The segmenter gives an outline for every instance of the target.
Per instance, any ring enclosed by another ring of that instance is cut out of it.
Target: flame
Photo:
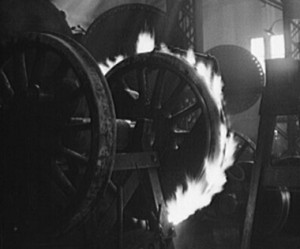
[[[203,78],[204,82],[209,90],[210,94],[214,101],[217,106],[220,113],[223,112],[223,93],[222,89],[223,87],[223,83],[220,75],[213,73],[212,66],[210,65],[205,65],[202,61],[195,63],[195,67],[197,72],[199,76]]]
[[[138,37],[136,44],[136,54],[150,52],[154,50],[155,46],[154,34],[146,32],[141,32]],[[98,65],[100,68],[100,69],[104,76],[105,75],[117,64],[124,60],[126,58],[128,58],[124,55],[117,55],[113,60],[107,59],[106,59],[105,63],[98,63]]]
[[[98,63],[98,67],[99,65],[101,72],[104,74],[102,75],[106,75],[109,70],[117,64],[125,59],[125,56],[121,55],[114,57],[114,60],[107,59],[105,63]]]
[[[172,199],[166,201],[168,220],[175,225],[186,219],[196,211],[204,207],[209,205],[214,195],[222,191],[223,187],[226,182],[226,178],[225,171],[234,163],[234,154],[236,149],[237,143],[234,139],[233,134],[229,132],[227,125],[224,119],[221,122],[219,129],[219,142],[218,149],[213,155],[209,155],[204,161],[203,169],[200,175],[194,178],[186,178],[187,187],[184,191],[182,186],[178,186]],[[213,72],[211,65],[206,65],[202,62],[197,60],[193,50],[189,49],[185,55],[172,53],[165,44],[161,44],[159,52],[170,54],[187,62],[195,69],[198,75],[203,81],[208,89],[213,100],[218,108],[220,118],[224,116],[223,109],[223,95],[222,90],[223,84],[220,76]],[[136,45],[136,53],[143,53],[153,51],[155,46],[154,37],[151,33],[143,32],[139,36]],[[124,55],[123,57],[119,57],[113,62],[107,60],[106,63],[107,67],[100,64],[102,71],[106,73],[110,68],[125,58]]]
[[[233,137],[233,133],[229,133],[225,124],[221,124],[219,128],[220,136],[220,149],[216,156],[205,159],[203,170],[200,176],[193,179],[186,177],[187,187],[184,192],[182,186],[177,187],[174,198],[167,201],[168,220],[175,225],[186,219],[197,211],[209,205],[214,195],[222,191],[226,180],[225,170],[233,164],[234,158],[233,156],[236,148],[236,142]]]
[[[136,52],[137,54],[142,53],[152,52],[154,50],[155,46],[155,42],[154,35],[150,33],[146,32],[141,32],[138,37],[138,39],[136,45]]]
[[[175,225],[186,219],[196,211],[204,207],[209,205],[212,199],[215,194],[221,192],[226,181],[226,176],[225,171],[234,163],[234,154],[236,149],[237,143],[234,139],[233,134],[230,133],[224,120],[220,120],[222,121],[219,128],[219,142],[218,149],[214,155],[209,155],[204,161],[203,169],[201,174],[193,179],[189,177],[186,178],[187,187],[185,191],[184,191],[182,186],[178,186],[173,199],[167,201],[168,220]],[[195,69],[199,77],[202,78],[208,89],[212,98],[216,105],[219,111],[219,117],[223,116],[223,94],[222,89],[223,85],[221,76],[213,72],[211,64],[206,65],[202,62],[197,60],[193,50],[189,49],[185,55],[172,53],[165,44],[161,44],[160,48],[160,52],[170,54],[187,62]],[[144,36],[146,40],[151,36]],[[144,43],[149,43],[144,40]]]
[[[209,205],[214,195],[222,191],[227,179],[225,172],[234,162],[234,155],[237,144],[232,133],[230,133],[225,120],[221,120],[219,131],[219,141],[218,150],[213,155],[209,155],[204,161],[203,169],[200,175],[194,178],[186,177],[186,190],[183,190],[183,186],[178,186],[172,199],[167,201],[167,206],[168,220],[175,225],[186,219],[197,211]],[[220,75],[214,73],[210,64],[206,65],[201,61],[197,61],[195,54],[191,49],[187,51],[186,55],[173,54],[163,43],[160,50],[161,52],[171,54],[189,63],[196,71],[199,77],[202,78],[208,89],[210,94],[218,109],[220,118],[224,116],[223,107],[223,93],[222,91],[223,83]]]

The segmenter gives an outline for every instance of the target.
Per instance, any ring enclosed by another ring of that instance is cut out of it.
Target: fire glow
[[[178,186],[173,199],[167,201],[168,221],[175,225],[186,219],[197,211],[209,205],[214,195],[222,191],[226,180],[225,170],[233,164],[235,148],[236,148],[236,144],[232,134],[228,135],[228,131],[225,124],[220,124],[220,150],[212,157],[205,158],[203,169],[201,174],[193,179],[189,178],[186,179],[187,188],[184,192],[182,186]]]
[[[136,54],[151,52],[154,50],[155,46],[155,41],[154,34],[152,34],[148,32],[141,32],[138,37],[138,39],[136,45]],[[114,66],[122,61],[127,57],[123,55],[119,55],[114,58],[114,60],[107,59],[105,62],[106,63],[98,63],[98,65],[103,75],[106,75],[110,69],[114,67]]]
[[[227,179],[225,172],[234,162],[234,155],[237,144],[229,130],[224,120],[220,125],[219,130],[219,141],[218,148],[213,155],[209,155],[205,158],[203,168],[201,174],[193,178],[186,177],[186,183],[187,187],[184,191],[182,186],[178,186],[172,199],[168,200],[166,204],[167,205],[168,221],[175,225],[186,219],[197,211],[209,205],[214,195],[222,191]],[[224,116],[223,109],[223,96],[222,89],[223,85],[221,76],[213,72],[211,65],[206,65],[200,61],[198,62],[194,53],[192,50],[188,50],[186,55],[181,55],[170,52],[166,45],[162,44],[159,52],[167,53],[186,61],[195,69],[198,75],[202,79],[209,91],[211,96],[215,103],[219,111],[219,117]],[[142,34],[137,43],[137,52],[141,51],[146,52],[151,52],[154,48],[154,42],[148,41],[146,39],[153,39],[150,35]],[[141,47],[146,47],[142,44],[153,44],[152,47],[148,45],[148,50],[138,50]]]
[[[137,54],[150,52],[154,50],[155,46],[155,42],[154,35],[150,33],[147,32],[143,32],[139,34],[138,39],[136,45],[136,52]]]
[[[113,60],[107,59],[105,63],[99,63],[98,66],[99,66],[101,71],[103,74],[104,75],[106,75],[109,70],[117,64],[125,59],[125,56],[121,55],[118,56],[114,58],[116,59]]]
[[[200,175],[193,178],[186,177],[186,184],[187,188],[184,191],[182,186],[178,186],[172,199],[166,201],[166,203],[169,222],[175,225],[186,219],[197,211],[209,205],[214,195],[222,191],[223,187],[226,182],[226,176],[225,171],[234,163],[234,155],[237,144],[229,130],[225,121],[222,121],[219,128],[219,140],[218,148],[213,155],[209,155],[205,158],[202,171]],[[170,52],[166,45],[162,44],[161,45],[159,52],[170,54],[187,62],[195,69],[198,75],[206,85],[209,91],[211,96],[219,110],[219,117],[224,116],[223,109],[223,99],[222,88],[223,84],[220,75],[214,73],[210,65],[206,65],[202,62],[198,62],[194,53],[192,50],[188,50],[186,55],[181,55]],[[155,45],[154,40],[154,36],[148,33],[140,33],[136,46],[136,53],[153,52]],[[115,61],[116,62],[106,61],[107,66],[99,65],[101,70],[105,70],[104,75],[112,67],[126,57],[118,57]]]
[[[234,162],[234,154],[236,149],[237,143],[234,139],[233,134],[229,132],[225,119],[219,126],[219,141],[218,148],[213,155],[209,155],[205,158],[203,168],[201,174],[193,178],[187,177],[186,180],[186,189],[184,190],[182,186],[178,186],[172,199],[167,200],[166,206],[167,204],[168,221],[175,225],[178,224],[192,215],[197,211],[209,205],[214,195],[222,191],[227,179],[225,172]],[[209,91],[211,96],[219,110],[219,117],[224,116],[223,109],[223,95],[222,90],[223,84],[220,75],[214,73],[210,65],[206,65],[202,62],[197,62],[194,52],[190,49],[185,56],[176,56],[188,62],[196,71],[198,75],[206,85]]]

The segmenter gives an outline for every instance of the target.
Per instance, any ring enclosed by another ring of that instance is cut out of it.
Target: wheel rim
[[[183,32],[178,26],[173,23],[172,26],[172,32],[170,32],[168,25],[167,17],[165,13],[157,8],[147,4],[133,3],[128,4],[124,4],[110,9],[97,17],[89,27],[83,41],[84,45],[98,62],[104,62],[108,58],[112,59],[118,55],[131,56],[135,54],[136,48],[135,44],[138,38],[139,33],[145,30],[153,32],[155,36],[155,44],[159,45],[159,44],[164,43],[174,47],[178,47],[186,49],[188,48],[188,43]],[[117,18],[118,22],[115,21]]]
[[[26,208],[23,213],[12,225],[17,227],[23,232],[32,231],[36,233],[57,234],[67,231],[83,219],[88,213],[98,192],[103,192],[111,173],[115,147],[115,118],[113,105],[109,91],[105,80],[93,59],[88,55],[82,47],[75,43],[54,35],[31,33],[7,43],[2,46],[1,57],[1,114],[2,146],[5,152],[0,160],[5,166],[3,173],[8,179],[17,178],[11,183],[7,182],[6,188],[16,187],[16,190],[24,189],[13,200],[14,211],[4,208],[3,213],[8,212],[8,216],[14,215],[22,205]],[[9,193],[4,195],[4,200],[11,198]],[[23,179],[16,177],[19,173],[23,174]]]
[[[258,59],[247,50],[241,47],[234,45],[221,45],[209,49],[206,53],[210,54],[216,58],[218,62],[224,84],[224,91],[225,109],[228,114],[234,115],[245,111],[254,105],[259,99],[261,95],[265,79],[263,69]]]
[[[149,143],[152,149],[158,152],[161,166],[160,170],[162,187],[166,198],[170,197],[175,190],[177,185],[185,183],[186,174],[194,176],[198,175],[201,171],[204,158],[213,155],[217,149],[218,145],[218,129],[220,122],[219,112],[206,87],[202,80],[190,65],[174,56],[167,54],[155,52],[142,54],[130,57],[117,65],[106,76],[111,90],[115,105],[117,118],[136,120],[143,119],[149,119],[153,121],[152,132],[153,136],[149,136]]]

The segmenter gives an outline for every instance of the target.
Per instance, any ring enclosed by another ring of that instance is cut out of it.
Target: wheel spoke
[[[138,83],[139,93],[139,100],[141,101],[142,105],[149,105],[150,103],[148,91],[147,81],[146,74],[146,69],[144,68],[138,68],[136,72],[137,75],[136,75]]]
[[[88,162],[88,158],[75,151],[65,147],[61,147],[63,148],[60,148],[60,152],[67,157],[77,161],[78,162],[82,164],[87,164]]]
[[[5,98],[7,99],[13,96],[14,94],[14,90],[13,90],[11,85],[6,75],[3,70],[1,70],[0,75],[0,89],[2,93],[1,95]]]
[[[68,72],[68,70],[70,67],[68,61],[67,61],[63,58],[60,57],[60,61],[57,66],[53,72],[52,76],[54,81],[55,81],[55,82],[64,78],[64,76],[66,76]]]
[[[53,182],[53,180],[48,176],[46,176],[46,178],[48,182],[48,188],[51,189],[51,194],[49,195],[53,198],[51,198],[51,203],[53,206],[53,207],[64,210],[66,207],[66,206],[69,201],[69,196],[56,184],[58,183]]]
[[[185,108],[174,114],[170,117],[174,123],[175,123],[191,114],[200,108],[200,103],[196,103],[194,104],[189,106]]]
[[[121,87],[127,94],[127,96],[128,96],[133,100],[139,100],[140,98],[140,93],[135,90],[131,89],[130,88],[127,83],[125,77],[121,77],[123,78],[117,80],[117,83],[118,81]]]
[[[22,93],[22,94],[25,93],[28,86],[28,80],[26,68],[25,53],[25,52],[20,53],[16,52],[15,53],[13,57],[13,69],[14,77],[15,83],[14,81],[15,87],[15,92]]]
[[[186,83],[184,81],[180,81],[180,82],[173,91],[171,95],[168,99],[163,105],[163,112],[167,117],[170,116],[170,113],[174,108],[179,101],[179,97],[186,86]]]
[[[250,145],[246,143],[248,142],[243,142],[243,144],[239,147],[238,148],[235,154],[235,159],[236,157],[234,164],[236,163],[248,147]]]
[[[69,96],[67,96],[66,100],[69,101],[73,101],[80,98],[80,97],[84,96],[84,92],[82,88],[80,87],[77,88],[70,93]]]
[[[70,130],[75,131],[87,130],[91,128],[91,118],[89,117],[71,117],[70,122],[71,123],[66,124],[65,130],[66,129]]]
[[[176,129],[177,130],[173,130],[172,134],[172,138],[170,143],[171,149],[176,150],[180,147],[180,145],[190,133],[190,132],[186,130],[182,130]]]
[[[75,196],[75,195],[77,191],[76,189],[68,178],[63,171],[58,165],[54,164],[51,166],[52,172],[53,179],[52,179],[64,193],[71,196]]]
[[[67,92],[67,94],[64,93],[64,92],[59,95],[59,103],[64,105],[80,99],[80,98],[84,96],[84,92],[82,88],[80,87],[75,88],[77,89],[72,89]]]
[[[256,145],[255,144],[251,139],[246,136],[235,131],[234,132],[235,138],[238,142],[239,141],[237,149],[236,148],[235,159],[234,164],[238,163],[241,159],[244,156],[250,153],[251,157],[250,160],[253,160],[254,158],[254,154],[256,149]]]
[[[38,81],[41,79],[45,68],[46,58],[46,50],[45,50],[40,47],[38,47],[36,51],[36,52],[31,70],[29,81],[29,84],[34,84],[32,85],[39,83]]]
[[[162,104],[163,95],[164,89],[164,80],[163,82],[166,72],[166,70],[159,70],[155,81],[155,86],[152,98],[152,105],[154,109],[160,109]]]

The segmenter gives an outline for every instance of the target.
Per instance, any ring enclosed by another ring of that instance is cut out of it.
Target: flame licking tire
[[[218,149],[213,155],[209,155],[205,158],[202,172],[194,178],[186,177],[186,185],[187,187],[184,191],[182,186],[178,186],[172,198],[166,201],[168,217],[168,221],[175,225],[186,219],[197,211],[209,205],[214,195],[222,191],[223,187],[226,182],[226,176],[225,171],[234,163],[234,155],[237,143],[228,129],[223,109],[223,99],[222,88],[223,84],[220,76],[213,71],[210,65],[206,65],[202,62],[197,60],[193,50],[188,50],[186,55],[181,55],[170,52],[166,46],[162,44],[159,52],[168,53],[189,63],[196,71],[198,75],[206,85],[212,98],[217,106],[219,112],[219,116],[221,120],[219,128],[219,142]],[[140,33],[136,46],[136,54],[141,53],[152,52],[155,47],[154,36],[149,33]],[[125,56],[117,56],[114,61],[107,60],[105,64],[99,64],[100,67],[104,75],[115,65],[124,59],[125,59]],[[199,162],[199,167],[201,167],[202,162]]]
[[[234,154],[236,149],[237,143],[234,139],[233,134],[229,132],[225,118],[221,122],[219,128],[219,149],[212,155],[208,155],[205,159],[203,169],[199,176],[192,178],[186,177],[186,190],[183,190],[183,186],[178,186],[172,199],[167,201],[168,220],[175,225],[186,219],[197,211],[209,205],[214,195],[222,191],[223,187],[226,182],[226,176],[225,171],[234,163]],[[186,56],[183,57],[196,71],[199,77],[201,77],[209,90],[209,92],[215,103],[218,108],[220,118],[224,117],[222,88],[223,84],[220,76],[213,71],[210,65],[206,65],[202,62],[197,62],[196,58],[193,51],[189,50]]]

